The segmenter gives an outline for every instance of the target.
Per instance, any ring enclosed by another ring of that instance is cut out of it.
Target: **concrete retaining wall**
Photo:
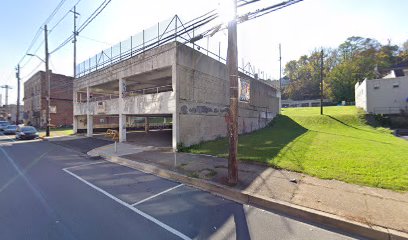
[[[183,45],[178,45],[177,50],[177,76],[179,96],[177,108],[177,114],[180,127],[179,138],[178,143],[187,146],[195,144],[200,142],[226,136],[227,132],[226,116],[228,112],[229,100],[229,84],[225,65],[201,53]],[[249,103],[243,102],[239,102],[239,133],[248,133],[264,127],[276,116],[279,110],[279,100],[276,89],[261,80],[256,80],[240,73],[240,76],[250,81],[251,90]]]

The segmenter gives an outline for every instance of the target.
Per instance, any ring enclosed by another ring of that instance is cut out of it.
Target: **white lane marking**
[[[135,171],[130,171],[132,172],[128,172],[120,173],[112,174],[112,176],[119,176],[128,175],[137,174],[137,172]]]
[[[177,236],[183,239],[187,240],[191,240],[192,239],[162,222],[151,216],[143,212],[129,204],[116,197],[102,189],[83,179],[77,175],[65,169],[62,170],[71,175],[89,186],[107,196],[117,202],[126,207],[145,218],[156,224]]]
[[[135,206],[140,204],[151,199],[163,194],[175,189],[184,185],[185,184],[180,184],[176,186],[163,191],[159,193],[144,199],[137,202],[133,204],[131,204],[131,206]]]
[[[96,161],[98,162],[86,163],[88,164],[77,165],[69,167],[64,168],[63,170],[65,171],[66,169],[70,169],[82,167],[87,166],[98,164],[106,162],[107,164],[107,161]]]
[[[4,135],[5,136],[10,140],[13,142],[15,142],[15,138],[14,138],[10,136]]]

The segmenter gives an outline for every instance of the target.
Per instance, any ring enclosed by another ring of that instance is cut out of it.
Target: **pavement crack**
[[[305,177],[303,174],[298,181],[299,182],[293,184],[296,184],[295,188],[291,195],[290,200],[290,202],[293,202],[293,199],[297,193],[298,189],[299,191],[300,185],[301,184],[303,183],[303,180]]]

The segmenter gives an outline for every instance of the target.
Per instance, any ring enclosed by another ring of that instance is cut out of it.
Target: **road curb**
[[[158,167],[148,164],[130,160],[120,157],[101,154],[100,156],[111,162],[125,166],[171,180],[180,182],[203,190],[240,203],[248,204],[268,210],[273,210],[282,213],[286,215],[322,225],[352,234],[371,239],[392,240],[408,240],[408,234],[403,232],[378,226],[372,226],[343,218],[332,214],[286,202],[263,197],[246,191],[241,191],[216,183],[205,180],[190,177],[168,170],[162,169]]]

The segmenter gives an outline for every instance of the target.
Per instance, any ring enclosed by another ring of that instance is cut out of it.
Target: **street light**
[[[28,56],[35,57],[36,57],[40,60],[45,63],[45,60],[44,60],[40,57],[34,54],[27,53],[26,55]]]
[[[51,119],[50,114],[50,85],[49,66],[48,62],[49,56],[48,49],[46,49],[46,59],[44,60],[40,57],[34,54],[27,53],[26,56],[36,57],[40,60],[45,63],[45,72],[47,84],[47,94],[46,99],[47,103],[46,114],[46,136],[49,137],[50,135],[50,123]]]

